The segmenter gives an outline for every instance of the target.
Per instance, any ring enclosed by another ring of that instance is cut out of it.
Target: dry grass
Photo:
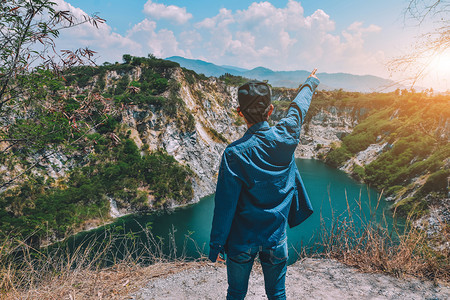
[[[357,268],[364,272],[383,272],[398,277],[407,275],[430,280],[450,283],[450,271],[449,256],[450,252],[448,248],[439,250],[431,245],[431,241],[423,230],[414,227],[411,218],[407,218],[404,225],[400,226],[396,224],[389,226],[384,215],[381,221],[375,219],[375,210],[366,217],[361,211],[361,204],[359,203],[360,212],[352,213],[347,202],[349,217],[336,216],[332,218],[331,225],[326,225],[323,219],[318,244],[322,256],[338,260],[346,264]],[[441,222],[441,234],[449,238],[449,226]]]
[[[146,285],[150,279],[175,273],[180,272],[187,269],[201,266],[206,263],[196,262],[183,262],[162,263],[158,263],[148,266],[141,266],[124,263],[120,263],[112,267],[98,270],[82,269],[72,270],[60,275],[54,276],[43,282],[29,289],[14,289],[3,295],[0,299],[65,299],[69,300],[80,299],[126,299],[132,293],[138,290]]]
[[[34,249],[22,242],[7,238],[0,247],[0,299],[126,299],[129,295],[145,285],[152,278],[169,275],[190,268],[198,267],[206,264],[204,257],[195,262],[185,262],[184,249],[177,249],[174,239],[174,228],[166,245],[159,238],[154,238],[149,229],[141,228],[146,237],[142,239],[136,238],[136,234],[111,232],[107,232],[103,235],[80,244],[75,250],[70,251],[62,247],[49,251]],[[362,212],[360,204],[360,211],[353,212],[348,205],[349,216],[333,216],[329,226],[323,220],[314,255],[335,259],[366,272],[380,272],[390,274],[398,277],[407,275],[450,283],[449,249],[438,251],[429,245],[430,241],[422,231],[412,226],[409,219],[400,231],[400,226],[388,226],[385,217],[381,221],[375,219],[375,211],[366,217]],[[449,238],[449,225],[443,224],[441,233]],[[299,256],[305,256],[307,252],[303,247]],[[185,240],[191,240],[188,235]]]
[[[166,246],[161,239],[153,237],[150,230],[142,228],[145,238],[141,239],[134,234],[119,234],[107,231],[101,236],[86,240],[78,245],[75,250],[70,250],[65,246],[60,246],[44,252],[18,241],[12,239],[6,240],[0,248],[0,299],[124,299],[128,295],[142,287],[152,278],[170,274],[205,264],[204,260],[187,263],[183,255],[184,249],[178,254],[173,235],[173,230]]]

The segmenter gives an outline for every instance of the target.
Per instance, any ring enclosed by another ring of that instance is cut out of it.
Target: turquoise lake
[[[369,218],[373,213],[379,221],[384,212],[387,223],[393,223],[392,214],[388,209],[388,203],[383,199],[377,201],[380,196],[377,191],[350,178],[346,173],[328,166],[321,161],[305,159],[297,159],[296,163],[310,197],[314,210],[313,215],[300,225],[292,229],[288,229],[288,237],[290,264],[298,258],[298,254],[304,246],[312,247],[321,227],[321,220],[326,224],[330,224],[332,217],[342,220],[349,217],[348,206],[353,215],[353,219],[358,220],[357,215],[362,215],[362,218]],[[112,226],[118,228],[121,233],[134,233],[138,236],[144,227],[151,227],[151,231],[156,240],[162,239],[166,247],[164,251],[169,251],[169,237],[172,232],[177,246],[177,255],[183,254],[189,258],[198,258],[201,252],[207,255],[209,250],[208,246],[214,207],[214,194],[204,198],[198,203],[169,212],[159,212],[143,215],[132,215],[123,217],[117,220]],[[103,228],[79,234],[75,238],[75,244],[89,236],[102,234]],[[141,234],[140,238],[147,238]]]

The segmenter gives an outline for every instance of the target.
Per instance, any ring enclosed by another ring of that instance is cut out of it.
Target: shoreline
[[[205,193],[199,191],[194,191],[194,196],[191,200],[184,204],[174,204],[169,207],[165,208],[159,208],[151,209],[143,211],[138,211],[122,213],[118,217],[111,216],[103,221],[99,219],[95,219],[85,222],[88,223],[99,223],[99,225],[87,226],[89,227],[79,230],[78,230],[69,236],[59,240],[49,243],[40,246],[40,248],[44,248],[60,242],[63,242],[68,239],[77,235],[90,232],[115,223],[119,221],[124,218],[129,218],[133,216],[139,216],[150,215],[158,213],[164,213],[171,214],[178,210],[187,208],[193,205],[197,204],[205,198],[214,195],[214,193],[201,197],[197,196]],[[306,160],[310,160],[319,161],[325,164],[324,161],[315,157],[301,157],[295,156],[295,159]],[[353,180],[360,183],[364,184],[364,182],[361,182],[352,177],[349,173],[341,169],[336,169],[343,172]],[[381,191],[376,190],[378,194]],[[197,183],[196,185],[198,188],[199,186]]]
[[[106,221],[97,226],[94,226],[79,230],[68,236],[62,239],[57,240],[49,243],[42,243],[39,247],[40,249],[52,246],[53,245],[64,242],[71,238],[74,238],[78,235],[83,234],[87,234],[95,230],[99,230],[103,227],[113,224],[119,221],[124,218],[129,218],[133,216],[146,215],[151,215],[157,213],[164,213],[171,214],[180,209],[184,209],[196,204],[203,200],[203,199],[212,195],[211,194],[200,198],[195,197],[191,200],[198,199],[200,200],[196,201],[191,201],[184,204],[180,204],[171,206],[167,208],[155,209],[148,210],[144,211],[130,212],[123,214],[117,217],[111,217]],[[93,219],[85,223],[91,222],[95,223],[100,221],[100,219]]]

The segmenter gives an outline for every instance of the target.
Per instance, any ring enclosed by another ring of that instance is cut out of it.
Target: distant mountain
[[[236,70],[242,72],[248,71],[250,70],[238,67],[226,65],[224,65],[220,66],[224,68]]]
[[[177,56],[173,56],[165,59],[179,63],[181,67],[193,70],[199,74],[203,74],[207,76],[211,76],[218,77],[226,73],[229,73],[235,75],[237,75],[233,73],[242,73],[234,67],[227,68],[227,67],[220,66],[207,62],[200,60],[187,59],[182,57]]]
[[[198,73],[202,73],[207,76],[213,76],[218,77],[226,73],[238,76],[242,76],[250,79],[267,80],[273,86],[295,88],[310,74],[310,71],[301,70],[295,71],[274,71],[263,67],[259,67],[249,70],[232,66],[220,66],[200,60],[187,59],[179,56],[173,56],[165,59],[179,63],[183,67],[193,70]],[[319,89],[327,90],[342,89],[347,91],[370,92],[376,91],[387,92],[392,91],[398,88],[406,88],[394,82],[394,81],[371,75],[356,75],[345,73],[318,73],[317,75],[321,81]]]

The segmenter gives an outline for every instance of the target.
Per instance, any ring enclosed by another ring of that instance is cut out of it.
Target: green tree
[[[130,64],[131,60],[132,60],[132,56],[129,54],[124,54],[123,57],[122,57],[125,64]]]
[[[77,19],[71,12],[58,10],[55,3],[49,0],[5,0],[0,2],[0,116],[5,123],[0,124],[0,141],[8,144],[1,150],[0,155],[12,160],[12,155],[8,155],[10,151],[18,148],[27,149],[36,149],[34,154],[35,160],[22,174],[26,173],[40,161],[45,158],[45,148],[55,148],[63,142],[74,141],[72,137],[82,114],[73,110],[69,112],[64,110],[65,105],[58,105],[51,107],[54,101],[62,100],[56,95],[57,90],[62,87],[64,79],[61,75],[64,70],[79,65],[93,63],[92,59],[95,52],[87,48],[80,48],[76,50],[64,50],[60,52],[56,52],[56,42],[61,30],[88,23],[96,27],[105,21],[96,15],[90,16],[85,15],[81,19]],[[17,176],[0,185],[1,189],[13,182]],[[43,125],[49,122],[56,125],[45,130]],[[43,147],[43,141],[49,142]],[[93,109],[99,110],[99,107]]]
[[[80,48],[74,51],[68,50],[63,50],[61,56],[55,49],[55,39],[59,36],[60,30],[76,26],[85,23],[90,23],[96,27],[105,21],[96,15],[90,16],[84,16],[82,20],[78,20],[70,11],[60,11],[55,9],[56,3],[46,0],[6,0],[0,2],[0,29],[1,33],[0,38],[0,111],[4,105],[13,101],[20,101],[24,91],[12,82],[17,76],[26,75],[30,72],[30,66],[34,65],[34,70],[49,69],[58,72],[65,68],[90,62],[95,52],[87,48]]]

